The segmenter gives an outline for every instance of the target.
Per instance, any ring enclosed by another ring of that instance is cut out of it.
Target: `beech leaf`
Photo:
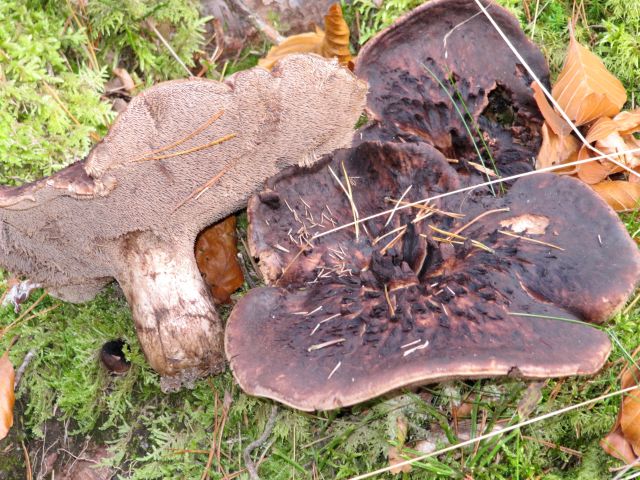
[[[615,423],[611,431],[601,440],[600,444],[605,452],[623,461],[628,464],[634,463],[637,459],[640,452],[640,390],[633,390],[624,397]],[[621,383],[621,388],[625,389],[637,384],[640,379],[640,372],[636,366],[631,367],[627,366],[623,372]]]
[[[580,148],[580,143],[577,138],[570,134],[564,135],[557,135],[548,123],[544,123],[541,130],[542,136],[542,144],[537,157],[536,165],[536,169],[545,168],[550,166],[557,165],[574,160]],[[563,172],[566,173],[573,173],[571,172]]]
[[[6,437],[13,424],[13,409],[15,401],[14,384],[15,374],[13,366],[10,362],[7,351],[0,359],[0,440]]]
[[[266,57],[259,61],[259,65],[267,69],[271,69],[277,61],[287,55],[295,53],[314,53],[327,58],[337,57],[341,64],[345,65],[352,59],[349,48],[349,28],[343,17],[341,6],[337,3],[331,5],[325,18],[325,30],[316,27],[316,31],[304,33],[287,37],[282,43],[271,48]]]
[[[236,216],[231,216],[201,232],[196,241],[195,252],[197,265],[217,304],[218,303],[228,303],[231,294],[243,285],[244,281],[243,273],[237,259],[237,249]]]
[[[640,183],[633,183],[626,181],[604,181],[591,186],[602,198],[608,204],[615,210],[619,212],[634,210],[639,205],[640,199]]]
[[[534,93],[534,99],[546,123],[553,131],[556,135],[567,135],[572,131],[571,127],[560,114],[558,114],[548,101],[543,91],[538,83],[534,81],[531,85],[531,87]]]
[[[553,88],[552,94],[560,106],[577,125],[583,125],[603,116],[612,117],[619,113],[627,98],[625,89],[620,81],[607,70],[600,58],[578,43],[572,31],[569,48],[564,66]]]

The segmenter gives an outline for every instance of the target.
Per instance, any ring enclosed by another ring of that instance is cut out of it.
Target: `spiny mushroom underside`
[[[321,155],[350,142],[354,125],[362,110],[367,87],[346,69],[319,57],[296,55],[283,60],[271,73],[258,68],[238,73],[223,83],[199,79],[168,82],[155,86],[136,97],[114,123],[108,135],[82,160],[50,177],[16,188],[0,187],[0,266],[46,286],[53,294],[70,301],[88,301],[113,277],[119,282],[131,306],[140,341],[151,366],[163,375],[163,386],[170,391],[196,377],[221,370],[224,364],[222,327],[196,265],[193,249],[197,233],[207,226],[246,206],[247,198],[261,187],[265,179],[289,165],[312,164]]]
[[[474,194],[448,196],[360,223],[358,233],[353,226],[320,237],[324,232],[377,212],[455,190],[462,178],[436,149],[425,143],[407,144],[366,142],[353,149],[338,151],[311,169],[290,169],[268,183],[268,188],[249,202],[250,246],[271,286],[253,290],[238,302],[228,322],[225,347],[235,377],[247,393],[268,397],[302,410],[323,410],[356,404],[397,388],[449,379],[506,376],[541,378],[596,373],[610,354],[608,335],[584,322],[600,323],[610,316],[631,294],[640,276],[640,255],[617,216],[588,188],[573,179],[544,174],[519,179],[505,196],[495,198],[484,191]]]
[[[531,170],[540,145],[540,131],[543,119],[535,104],[530,86],[532,79],[473,0],[433,0],[412,11],[368,42],[359,53],[355,69],[356,74],[370,84],[366,108],[374,122],[362,130],[356,140],[387,140],[424,141],[433,145],[447,157],[458,160],[456,169],[488,178],[495,174],[504,176]],[[539,78],[548,85],[549,71],[542,53],[523,33],[517,20],[507,11],[494,3],[490,3],[488,10]]]

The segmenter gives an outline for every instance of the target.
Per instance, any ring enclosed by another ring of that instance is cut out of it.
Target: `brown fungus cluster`
[[[603,365],[612,347],[606,334],[585,322],[601,323],[623,304],[640,279],[640,255],[617,216],[588,187],[572,179],[542,173],[520,178],[507,191],[482,187],[455,194],[456,189],[478,184],[488,176],[461,118],[474,119],[482,135],[484,158],[491,151],[497,176],[530,171],[539,145],[540,115],[535,106],[526,73],[472,1],[439,0],[420,7],[372,40],[359,56],[355,71],[370,84],[367,109],[374,121],[356,133],[353,148],[336,151],[311,168],[291,168],[268,181],[264,190],[249,201],[249,246],[270,286],[252,290],[238,302],[228,321],[224,346],[235,377],[247,393],[268,397],[302,410],[325,410],[354,404],[402,387],[455,378],[506,376],[537,378],[596,373]],[[490,12],[542,78],[549,77],[543,57],[518,28],[516,21],[505,11],[491,3]]]

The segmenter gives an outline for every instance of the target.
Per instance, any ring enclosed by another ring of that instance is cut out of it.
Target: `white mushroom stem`
[[[138,337],[146,357],[152,368],[162,373],[162,391],[171,391],[179,389],[181,385],[190,386],[195,379],[210,373],[218,373],[224,368],[223,345],[223,328],[212,301],[199,272],[191,249],[163,241],[151,234],[129,234],[121,243],[122,256],[126,259],[125,265],[118,266],[117,278],[130,304]]]

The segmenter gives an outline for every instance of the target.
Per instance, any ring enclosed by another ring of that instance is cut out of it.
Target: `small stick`
[[[308,348],[308,352],[313,352],[311,351],[319,350],[325,348],[329,346],[335,345],[346,341],[345,337],[332,340],[328,341],[318,344],[312,345],[312,346]]]
[[[402,230],[404,230],[408,227],[406,225],[402,225],[404,226],[398,227],[376,238],[372,243],[372,245],[376,245],[379,241],[388,236]]]
[[[273,405],[270,416],[266,424],[263,432],[259,438],[249,444],[243,452],[243,457],[246,469],[249,473],[251,480],[260,480],[256,466],[251,458],[252,451],[261,446],[268,438],[271,434],[278,414],[278,405]]]
[[[391,317],[395,317],[395,308],[394,308],[390,298],[388,288],[386,284],[384,286],[384,291],[386,300],[388,304],[391,316]]]
[[[556,249],[561,251],[565,251],[565,249],[556,245],[546,242],[526,237],[502,230],[498,230],[499,233],[533,243],[545,246]]]
[[[419,345],[408,350],[407,350],[403,353],[403,357],[405,357],[415,352],[416,351],[426,348],[429,344],[429,340],[426,340],[424,344]]]
[[[25,356],[22,363],[16,372],[14,382],[14,390],[17,390],[21,379],[26,369],[35,356],[36,350],[31,348]]]
[[[394,247],[400,240],[404,235],[406,232],[406,230],[403,230],[395,237],[384,247],[380,250],[380,253],[384,255],[389,249]]]
[[[168,42],[157,29],[152,22],[147,22],[147,24],[152,30],[164,45],[169,51],[174,58],[180,65],[185,71],[188,77],[192,76],[191,72],[186,65],[180,58]]]
[[[402,201],[411,189],[413,185],[409,185],[409,186],[402,194],[400,198],[396,201],[395,200],[395,205],[385,224],[384,223],[384,227],[388,226],[396,212],[398,207],[400,206]]]
[[[263,33],[274,45],[279,45],[286,39],[272,27],[268,24],[254,12],[241,0],[230,0],[237,9],[241,11],[257,30]]]
[[[348,176],[346,176],[346,169],[345,171],[346,181],[348,189],[344,186],[330,165],[329,164],[328,168],[330,172],[341,188],[347,197],[351,207],[354,220],[354,227],[356,240],[360,239],[359,238],[359,217],[356,206],[350,193],[351,191],[351,187],[349,183]],[[344,170],[344,163],[342,166]]]
[[[327,378],[327,380],[331,379],[331,378],[334,374],[340,367],[342,362],[340,361],[339,361],[331,372]]]
[[[411,346],[421,342],[422,340],[420,339],[418,339],[414,341],[401,346],[400,348],[402,349],[407,348]]]

